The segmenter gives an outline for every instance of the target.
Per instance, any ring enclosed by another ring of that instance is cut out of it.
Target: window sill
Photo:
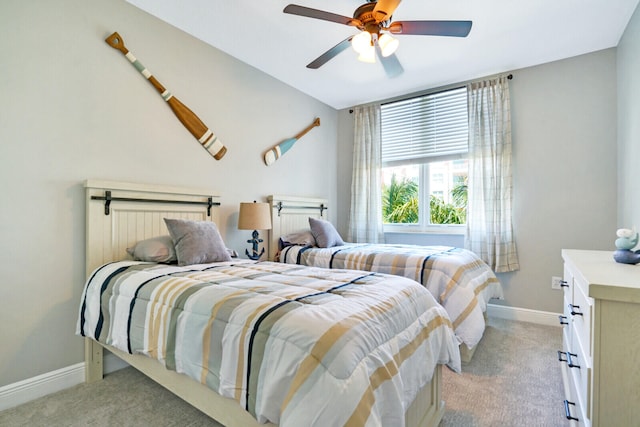
[[[465,226],[454,227],[450,226],[437,227],[421,228],[410,226],[384,226],[382,231],[386,234],[422,234],[445,235],[459,235],[463,236],[465,234],[466,228]]]

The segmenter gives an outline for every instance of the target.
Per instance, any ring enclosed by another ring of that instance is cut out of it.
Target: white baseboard
[[[0,411],[11,408],[49,394],[60,391],[84,382],[85,378],[85,364],[83,362],[71,366],[47,373],[9,385],[0,388]],[[523,321],[544,325],[559,326],[558,313],[540,311],[492,304],[488,304],[487,311],[487,316],[510,320]],[[129,365],[111,353],[105,351],[104,358],[104,370],[106,374],[125,368]]]
[[[77,364],[18,382],[0,388],[0,411],[18,406],[41,397],[72,387],[85,381],[85,363],[82,362]],[[126,362],[123,361],[113,354],[105,352],[104,361],[104,372],[107,374],[129,366]]]
[[[487,304],[487,315],[490,317],[494,317],[503,319],[528,322],[543,325],[560,327],[559,318],[558,319],[559,313],[548,312],[523,308],[512,307],[493,304]]]
[[[0,411],[11,408],[49,394],[54,393],[84,382],[85,376],[84,362],[47,373],[15,383],[0,388]]]

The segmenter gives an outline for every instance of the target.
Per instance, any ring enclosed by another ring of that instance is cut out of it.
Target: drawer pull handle
[[[560,282],[560,287],[569,287],[568,283],[566,282],[568,281],[562,280]]]
[[[579,421],[579,419],[575,417],[572,416],[571,413],[569,405],[571,405],[575,406],[575,403],[573,402],[569,402],[568,400],[564,400],[565,413],[566,417],[568,420],[572,420]]]
[[[572,359],[572,355],[573,357],[577,357],[577,354],[574,354],[567,351],[566,353],[567,359],[567,363],[568,367],[572,368],[576,368],[580,369],[580,365],[573,363]]]
[[[560,325],[568,325],[569,323],[567,321],[567,317],[562,315],[558,315],[559,319]]]
[[[558,351],[558,360],[561,362],[567,362],[567,366],[570,368],[576,368],[580,369],[580,365],[573,363],[572,357],[577,357],[577,354],[570,353],[569,351],[566,352]],[[562,356],[564,355],[565,357]]]
[[[578,305],[568,304],[569,309],[571,310],[570,312],[572,316],[578,315],[583,316],[583,313],[579,311],[575,311],[577,310],[575,309],[580,310],[580,306]]]

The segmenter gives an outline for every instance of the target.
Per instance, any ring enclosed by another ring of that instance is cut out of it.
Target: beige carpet
[[[486,333],[470,364],[463,366],[463,374],[456,374],[445,369],[443,394],[447,407],[441,426],[467,427],[506,426],[565,426],[562,402],[563,398],[561,374],[555,351],[561,347],[561,329],[520,322],[490,319]],[[82,384],[0,413],[0,426],[46,426],[50,427],[65,426],[136,426],[220,426],[203,414],[131,368],[127,368],[106,376],[103,381],[90,385]]]
[[[443,396],[446,406],[446,412],[440,426],[471,426],[475,427],[512,426],[569,426],[564,414],[564,391],[557,353],[562,347],[562,328],[490,318],[484,335],[471,362],[463,367],[463,374],[456,374],[447,369],[443,370]]]

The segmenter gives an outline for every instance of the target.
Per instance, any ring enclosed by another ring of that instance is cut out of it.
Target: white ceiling
[[[380,63],[370,64],[358,62],[356,52],[349,48],[317,70],[306,69],[307,64],[345,38],[357,33],[357,29],[336,23],[282,13],[283,8],[291,1],[283,0],[179,0],[126,0],[143,10],[248,64],[337,109],[389,98],[404,94],[531,66],[616,46],[639,0],[427,0],[403,0],[395,12],[392,20],[471,20],[474,24],[467,38],[399,35],[400,45],[395,54],[406,71],[396,78],[387,78]],[[366,0],[294,0],[295,4],[351,17],[354,10]]]

